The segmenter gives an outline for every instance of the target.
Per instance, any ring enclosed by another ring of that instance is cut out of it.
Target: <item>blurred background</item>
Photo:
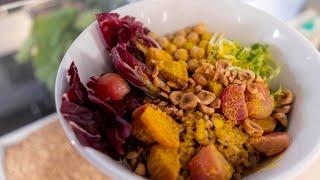
[[[53,97],[56,72],[61,59],[68,47],[72,42],[84,28],[94,21],[94,14],[100,11],[108,11],[127,3],[133,2],[135,0],[0,0],[0,136],[36,120],[47,115],[55,112]],[[318,11],[320,2],[316,0],[243,0],[244,2],[262,9],[287,22],[294,26],[312,41],[318,47],[319,41]]]

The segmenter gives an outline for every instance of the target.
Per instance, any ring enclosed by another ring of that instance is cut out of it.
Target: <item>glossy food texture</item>
[[[113,13],[102,13],[95,16],[97,20],[100,28],[101,33],[106,43],[107,50],[111,53],[112,61],[114,66],[118,73],[133,85],[141,89],[147,93],[153,95],[157,94],[158,89],[154,87],[152,83],[152,71],[144,63],[145,58],[143,52],[137,46],[144,48],[151,47],[158,47],[158,44],[151,38],[146,34],[150,31],[143,26],[141,22],[136,21],[134,17],[126,16],[122,18],[119,17],[119,14]]]
[[[245,100],[244,88],[239,85],[228,85],[224,90],[222,94],[221,101],[221,106],[223,114],[229,119],[232,120],[236,120],[241,122],[248,117],[248,112]]]
[[[110,105],[108,101],[104,101],[95,96],[94,91],[88,91],[85,86],[81,83],[76,66],[73,62],[69,69],[68,74],[70,78],[70,87],[66,93],[62,96],[62,102],[60,110],[65,119],[69,122],[73,129],[81,144],[85,146],[89,146],[103,152],[108,154],[114,158],[116,158],[124,153],[123,146],[127,137],[131,134],[131,126],[122,116],[125,110],[117,111]],[[116,104],[122,101],[115,101]],[[128,105],[122,108],[127,109]]]
[[[197,155],[192,159],[189,165],[189,168],[191,176],[191,180],[226,180],[231,179],[233,171],[231,164],[229,164],[221,153],[217,150],[213,144],[201,148]]]

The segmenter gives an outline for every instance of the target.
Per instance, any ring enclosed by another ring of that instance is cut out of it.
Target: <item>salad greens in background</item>
[[[17,54],[16,59],[20,62],[32,61],[33,63],[35,74],[39,80],[45,83],[50,91],[53,91],[56,73],[60,62],[66,50],[80,32],[94,20],[94,14],[98,11],[92,10],[81,13],[75,8],[70,7],[66,7],[53,12],[35,17],[33,24],[32,30],[28,38],[24,43],[22,47]]]

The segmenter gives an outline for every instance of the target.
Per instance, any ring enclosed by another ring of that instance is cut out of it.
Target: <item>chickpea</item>
[[[167,46],[167,48],[166,49],[168,53],[173,54],[177,49],[176,45],[175,45],[171,43]]]
[[[178,47],[182,47],[185,42],[186,42],[186,38],[184,36],[178,35],[179,36],[175,36],[173,39],[173,43]]]
[[[192,42],[197,43],[199,40],[199,34],[198,34],[195,32],[190,32],[187,37],[187,41],[190,42]]]
[[[206,49],[208,44],[208,41],[206,40],[201,40],[199,44],[197,45],[201,48]]]
[[[203,58],[205,54],[205,50],[202,48],[195,46],[193,46],[190,50],[190,54],[192,58]]]
[[[164,37],[160,37],[158,40],[159,43],[162,48],[164,48],[168,47],[169,43],[169,42],[168,38]]]
[[[149,32],[149,34],[148,34],[151,38],[156,39],[159,37],[157,33],[155,32]]]
[[[205,23],[200,22],[202,23],[198,23],[198,24],[194,26],[193,30],[197,33],[199,34],[203,34],[203,33],[207,32],[207,27],[203,24]]]
[[[189,54],[188,56],[188,51],[185,49],[179,48],[181,49],[179,49],[174,53],[174,57],[178,60],[183,60],[184,61],[188,60]]]
[[[180,36],[186,36],[187,32],[186,34],[185,30],[181,29],[183,30],[180,30],[174,33],[174,35],[178,36],[182,35]]]
[[[212,35],[211,34],[210,32],[206,32],[202,34],[201,37],[202,40],[205,40],[209,41],[210,40]]]
[[[183,46],[183,48],[188,50],[192,48],[194,45],[194,43],[190,42],[185,42]]]
[[[198,60],[196,59],[192,59],[188,61],[188,70],[192,72],[194,72],[194,70],[198,68],[200,65]]]

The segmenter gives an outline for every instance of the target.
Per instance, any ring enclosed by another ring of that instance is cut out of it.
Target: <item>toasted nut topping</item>
[[[213,102],[216,97],[214,93],[204,90],[202,90],[197,94],[198,102],[203,105],[208,105],[212,102]]]
[[[253,82],[255,79],[255,73],[253,71],[245,69],[246,70],[243,70],[239,71],[238,76],[241,81]]]
[[[168,81],[167,84],[170,88],[176,89],[180,88],[179,87],[176,82],[172,81]]]
[[[292,104],[294,100],[294,96],[293,92],[288,89],[284,89],[283,92],[284,95],[280,97],[277,101],[282,105],[288,105]]]
[[[231,66],[231,62],[224,60],[221,59],[217,61],[216,64],[216,69],[219,70],[225,70],[229,67]]]
[[[197,85],[195,88],[194,92],[197,93],[198,93],[202,90],[202,86],[201,85]]]
[[[283,106],[275,109],[274,112],[279,113],[287,114],[290,110],[291,109],[291,105],[285,105],[287,106]]]
[[[217,109],[221,107],[221,99],[220,98],[216,98],[210,105],[211,108]]]
[[[160,101],[162,102],[158,103],[158,106],[163,107],[168,105],[168,102],[164,101]]]
[[[178,105],[180,103],[181,97],[183,93],[184,92],[178,91],[173,91],[172,93],[171,91],[170,98],[171,102],[175,105]]]
[[[136,174],[142,176],[146,175],[146,168],[144,164],[140,163],[139,163],[136,168],[134,172]]]
[[[202,86],[206,86],[208,82],[207,82],[206,78],[202,75],[198,73],[194,73],[196,74],[192,74],[194,75],[192,76],[194,80],[196,83],[197,84]]]
[[[289,126],[288,125],[288,122],[287,115],[282,113],[277,113],[271,116],[278,121],[285,127]]]
[[[200,109],[203,113],[208,115],[212,115],[215,111],[214,109],[201,104],[200,105]]]
[[[168,94],[164,92],[161,92],[159,93],[163,98],[168,99],[169,99],[169,95]]]
[[[247,134],[251,137],[259,137],[263,135],[264,131],[262,127],[260,127],[260,125],[253,121],[249,119],[246,119],[243,124],[243,126]]]
[[[131,151],[127,153],[126,158],[127,159],[135,159],[139,157],[139,153],[138,153],[135,151]]]
[[[177,117],[182,117],[184,113],[182,109],[181,109],[177,111],[176,114]]]
[[[197,105],[197,97],[191,92],[187,93],[182,94],[179,105],[180,108],[185,109],[194,109]]]

